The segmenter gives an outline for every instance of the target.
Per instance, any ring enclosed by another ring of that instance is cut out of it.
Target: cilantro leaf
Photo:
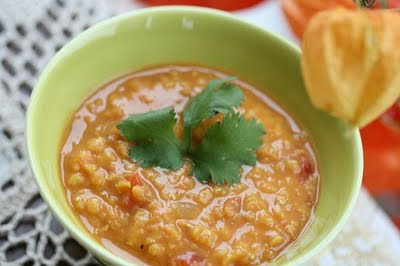
[[[243,94],[239,87],[229,82],[235,79],[234,77],[229,77],[227,78],[214,80],[210,81],[204,90],[193,98],[187,105],[183,113],[184,125],[185,127],[192,128],[196,127],[203,119],[210,118],[219,112],[224,114],[233,113],[234,111],[233,107],[240,106],[244,98]]]
[[[194,165],[193,172],[194,176],[200,181],[207,182],[212,179],[214,183],[221,185],[225,182],[231,185],[240,181],[240,167],[242,164],[255,165],[256,161],[256,156],[255,152],[262,143],[261,136],[265,134],[264,127],[255,120],[247,121],[241,114],[228,114],[221,123],[217,123],[210,127],[200,145],[193,149],[190,153]]]
[[[240,168],[241,164],[254,165],[256,161],[256,149],[262,144],[261,137],[265,132],[262,125],[253,120],[247,121],[241,114],[235,113],[234,107],[239,106],[245,98],[242,92],[236,85],[230,83],[234,78],[228,78],[211,81],[204,90],[192,99],[187,105],[183,113],[184,123],[184,138],[183,142],[177,139],[173,130],[176,123],[176,115],[173,109],[169,108],[132,115],[117,125],[121,136],[132,143],[129,156],[143,167],[159,166],[164,168],[176,170],[183,166],[183,158],[188,157],[193,162],[193,176],[204,183],[211,180],[215,183],[220,185],[226,183],[230,185],[240,181]],[[204,119],[211,117],[220,112],[225,115],[223,122],[214,124],[210,127],[200,145],[194,146],[191,141],[193,129]]]
[[[160,110],[152,111],[145,113],[132,115],[117,125],[117,127],[120,131],[120,135],[124,137],[126,140],[137,143],[136,145],[132,145],[130,151],[130,157],[136,162],[140,163],[142,167],[160,166],[161,167],[171,169],[178,169],[183,166],[183,157],[181,147],[181,143],[174,134],[173,129],[176,122],[175,113],[172,108],[165,108]]]
[[[234,112],[233,106],[234,107],[240,106],[244,98],[244,96],[240,88],[230,82],[236,79],[235,77],[228,77],[226,78],[213,80],[209,82],[205,89],[189,101],[183,112],[184,128],[184,135],[183,146],[185,150],[190,150],[192,143],[192,130],[204,119],[213,117],[217,113],[221,113],[226,114]]]

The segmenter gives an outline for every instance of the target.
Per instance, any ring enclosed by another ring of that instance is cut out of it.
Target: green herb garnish
[[[242,164],[253,165],[256,163],[256,156],[255,152],[262,143],[260,137],[265,133],[262,125],[258,123],[254,119],[249,122],[240,114],[230,114],[224,117],[223,123],[216,123],[210,127],[200,145],[198,145],[190,155],[195,167],[193,171],[195,177],[199,180],[207,183],[211,177],[214,183],[219,184],[226,182],[231,185],[240,181],[240,174],[239,169]]]
[[[176,138],[173,131],[176,121],[176,114],[172,108],[166,108],[141,114],[133,114],[116,126],[120,131],[120,135],[130,142],[134,142],[130,150],[130,157],[143,167],[159,166],[164,168],[176,170],[183,166],[184,158],[190,159],[193,164],[193,175],[200,181],[206,183],[212,179],[214,183],[221,185],[226,182],[230,185],[240,181],[240,168],[241,164],[254,165],[256,161],[256,151],[261,144],[261,136],[265,133],[262,125],[253,120],[248,121],[240,114],[235,112],[234,107],[239,107],[244,99],[242,91],[234,84],[230,82],[235,79],[230,77],[211,81],[203,91],[196,96],[188,103],[183,112],[184,128],[183,142]],[[218,122],[209,128],[201,144],[195,146],[192,142],[192,131],[205,119],[212,117],[220,112],[225,115],[223,122]]]
[[[196,96],[188,103],[183,112],[184,128],[184,149],[191,149],[192,131],[203,120],[212,117],[218,113],[228,114],[229,113],[234,113],[233,107],[239,107],[244,99],[242,91],[235,85],[230,82],[236,79],[233,77],[227,77],[227,78],[210,81],[204,90]]]
[[[145,113],[132,115],[120,123],[117,127],[120,131],[120,135],[130,142],[136,142],[136,145],[130,147],[130,157],[136,162],[140,163],[142,167],[158,166],[169,169],[180,169],[183,165],[183,160],[182,156],[181,143],[174,134],[173,129],[176,122],[175,113],[172,108],[167,108],[159,110],[153,111]]]

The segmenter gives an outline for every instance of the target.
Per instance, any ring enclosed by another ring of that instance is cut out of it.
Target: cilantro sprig
[[[239,107],[245,98],[241,90],[235,85],[230,82],[236,79],[233,77],[226,77],[228,78],[214,80],[210,81],[204,90],[196,96],[188,103],[183,112],[184,128],[184,148],[191,150],[191,138],[193,129],[203,120],[212,117],[218,113],[226,114],[235,112],[234,111],[233,107]]]
[[[120,135],[130,142],[134,142],[137,144],[131,146],[130,152],[130,156],[134,161],[139,163],[143,167],[159,166],[164,168],[177,170],[183,166],[183,159],[180,140],[178,140],[174,134],[173,129],[176,122],[175,113],[172,108],[165,108],[160,110],[152,111],[145,113],[132,115],[117,125],[117,127],[120,131]]]
[[[240,166],[244,164],[253,166],[256,162],[256,151],[262,143],[261,136],[265,134],[263,126],[254,120],[248,121],[240,114],[235,112],[234,107],[240,106],[244,99],[242,91],[235,84],[231,83],[235,78],[230,77],[210,81],[204,90],[192,99],[186,106],[183,112],[184,128],[184,137],[182,141],[176,138],[173,129],[176,123],[176,113],[172,108],[168,108],[130,116],[117,125],[121,136],[132,143],[129,156],[143,167],[159,166],[164,168],[176,170],[183,166],[184,158],[190,159],[193,164],[192,173],[196,179],[205,183],[211,180],[215,183],[220,185],[224,183],[231,185],[240,181]],[[219,113],[225,114],[223,122],[217,122],[208,129],[204,138],[199,145],[195,146],[192,142],[192,131],[204,120],[212,117]]]
[[[195,167],[193,171],[195,177],[199,180],[207,183],[211,177],[214,183],[221,185],[224,181],[231,185],[240,181],[240,174],[239,169],[242,164],[253,165],[256,163],[256,156],[255,152],[262,143],[260,137],[265,133],[262,125],[258,123],[254,119],[248,122],[241,114],[230,114],[224,118],[223,123],[216,123],[210,127],[200,145],[195,148],[190,154]]]

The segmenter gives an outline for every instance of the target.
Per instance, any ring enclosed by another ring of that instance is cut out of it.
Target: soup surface
[[[173,171],[157,167],[143,168],[129,157],[129,144],[120,136],[116,125],[129,115],[172,106],[178,114],[178,122],[174,129],[176,135],[182,139],[182,120],[180,113],[189,99],[201,91],[211,79],[227,76],[220,72],[202,67],[188,66],[163,66],[127,75],[104,85],[86,100],[73,116],[65,132],[61,147],[60,168],[67,197],[73,210],[92,236],[113,252],[131,261],[154,265],[255,265],[270,261],[283,252],[300,237],[311,219],[318,194],[319,176],[309,137],[281,108],[262,93],[244,82],[236,82],[246,97],[241,107],[237,108],[247,119],[254,118],[263,125],[267,133],[262,139],[263,143],[257,152],[257,162],[255,166],[241,166],[241,183],[231,186],[199,183],[191,174],[191,164],[187,161],[181,170]],[[202,122],[194,132],[194,139],[200,142],[206,129],[220,117],[216,117]]]

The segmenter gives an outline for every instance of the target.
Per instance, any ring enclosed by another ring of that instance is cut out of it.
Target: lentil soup
[[[311,220],[318,195],[319,177],[316,160],[309,137],[283,109],[261,92],[241,81],[234,82],[243,90],[245,98],[242,106],[235,109],[248,119],[254,118],[263,125],[267,133],[262,138],[263,145],[258,149],[256,166],[241,166],[241,182],[232,186],[201,183],[191,176],[191,163],[187,162],[177,171],[163,169],[159,167],[143,168],[129,157],[129,144],[120,136],[116,125],[126,116],[172,106],[179,115],[174,131],[177,137],[182,139],[182,118],[180,114],[186,103],[213,79],[226,76],[223,73],[203,67],[170,65],[149,69],[123,76],[103,86],[87,99],[73,116],[65,132],[61,147],[60,170],[68,200],[73,210],[92,236],[113,252],[131,261],[154,265],[255,265],[273,260],[299,239]],[[214,118],[203,121],[193,134],[194,141],[201,142],[207,128],[220,119],[218,115]]]

